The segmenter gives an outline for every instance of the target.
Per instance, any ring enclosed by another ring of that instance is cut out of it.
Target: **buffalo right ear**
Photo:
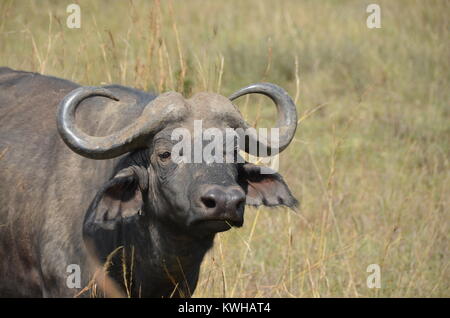
[[[298,202],[291,192],[288,186],[281,175],[266,167],[266,173],[262,173],[262,169],[261,166],[256,165],[246,162],[244,165],[240,166],[239,173],[240,181],[246,193],[246,205],[259,206],[263,205],[271,207],[282,206],[286,206],[292,209],[296,208],[298,206]]]
[[[88,209],[85,216],[83,227],[83,236],[98,239],[99,234],[116,230],[125,222],[130,222],[136,220],[139,216],[143,208],[143,194],[138,177],[131,166],[120,171],[100,189]]]

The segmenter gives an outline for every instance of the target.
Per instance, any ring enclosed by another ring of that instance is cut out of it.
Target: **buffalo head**
[[[73,91],[60,103],[57,120],[59,133],[66,144],[77,154],[92,159],[110,159],[129,153],[121,159],[114,176],[100,189],[84,222],[106,229],[113,229],[118,222],[143,215],[190,235],[201,236],[227,230],[232,226],[242,226],[245,205],[287,206],[292,208],[297,202],[279,173],[262,173],[260,166],[241,160],[219,162],[174,160],[173,148],[180,141],[173,138],[175,130],[182,128],[189,132],[193,143],[198,142],[194,126],[196,121],[201,120],[204,129],[213,128],[218,132],[251,128],[231,101],[245,94],[254,93],[264,94],[272,99],[278,111],[279,138],[276,143],[260,137],[251,130],[239,147],[231,147],[231,155],[224,139],[223,153],[239,159],[239,148],[253,155],[259,155],[258,149],[266,148],[266,156],[283,151],[293,139],[297,124],[297,115],[294,103],[284,90],[274,84],[260,83],[243,88],[228,98],[213,93],[200,93],[187,100],[175,92],[164,93],[150,102],[136,121],[114,134],[102,137],[86,135],[75,123],[76,110],[81,101],[94,96],[103,96],[110,99],[118,100],[111,92],[103,88],[81,87]],[[252,142],[258,146],[253,148],[249,146]]]

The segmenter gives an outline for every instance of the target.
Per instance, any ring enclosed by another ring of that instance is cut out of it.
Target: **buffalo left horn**
[[[280,132],[278,145],[274,145],[270,140],[263,140],[256,135],[253,130],[248,130],[249,134],[248,135],[249,140],[245,144],[245,151],[255,156],[269,156],[283,151],[291,142],[295,134],[297,126],[297,112],[296,107],[292,99],[284,89],[272,83],[256,83],[243,88],[233,94],[228,98],[232,101],[244,95],[254,93],[266,95],[274,102],[278,113],[278,119],[276,125]],[[251,128],[251,126],[238,114],[235,125],[245,129]],[[257,145],[255,154],[254,150],[248,145],[252,142]],[[260,150],[263,146],[268,151],[261,153]]]

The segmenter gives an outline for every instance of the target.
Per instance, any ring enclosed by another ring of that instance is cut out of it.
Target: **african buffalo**
[[[204,128],[235,129],[249,127],[231,100],[250,93],[259,93],[270,97],[278,108],[279,146],[258,139],[258,147],[267,146],[270,151],[283,151],[292,140],[297,126],[297,115],[294,103],[284,90],[275,85],[267,83],[254,84],[240,90],[228,98],[212,93],[200,93],[188,99],[175,92],[164,93],[158,96],[123,86],[84,87],[63,79],[0,67],[0,297],[72,297],[76,296],[189,297],[196,287],[201,261],[212,245],[215,233],[243,225],[244,204],[293,207],[298,203],[279,173],[261,174],[261,167],[247,162],[206,163],[187,163],[171,160],[172,139],[171,132],[181,126],[191,131],[194,120],[202,120]],[[70,264],[76,264],[81,271],[81,286],[72,287],[67,284]],[[251,135],[245,144],[258,136]]]

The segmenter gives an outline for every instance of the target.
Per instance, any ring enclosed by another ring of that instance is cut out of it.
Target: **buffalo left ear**
[[[280,206],[284,205],[293,208],[298,207],[298,201],[295,199],[286,183],[281,175],[276,172],[264,167],[264,174],[261,170],[261,167],[250,163],[244,163],[239,170],[239,177],[242,186],[246,192],[246,205],[258,206],[263,205],[271,207]]]

